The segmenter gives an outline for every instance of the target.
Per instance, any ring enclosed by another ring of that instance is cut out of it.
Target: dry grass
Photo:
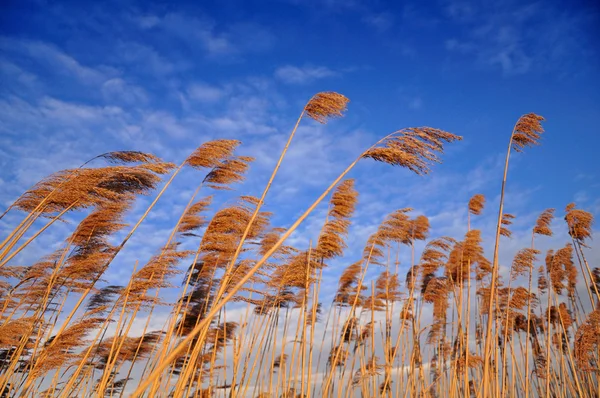
[[[240,141],[218,140],[204,143],[177,167],[150,154],[134,151],[112,152],[95,157],[78,168],[55,173],[27,190],[7,211],[24,213],[23,221],[7,232],[0,246],[0,395],[33,397],[128,396],[171,397],[466,397],[598,397],[600,364],[600,268],[591,269],[585,256],[592,233],[592,215],[570,203],[566,208],[564,230],[572,238],[562,246],[542,254],[535,246],[536,240],[551,236],[555,209],[544,210],[531,228],[531,239],[515,254],[508,276],[500,275],[498,253],[502,237],[511,239],[514,216],[502,211],[511,149],[518,152],[539,143],[543,118],[531,113],[519,118],[509,141],[492,259],[486,257],[476,217],[485,212],[486,198],[479,193],[468,200],[465,237],[430,237],[429,219],[405,207],[389,214],[358,251],[360,255],[344,268],[336,282],[324,277],[324,270],[347,251],[352,219],[359,202],[354,180],[345,178],[358,162],[371,159],[424,175],[440,160],[445,146],[462,138],[431,127],[404,128],[384,137],[358,156],[288,228],[271,226],[271,214],[261,208],[304,115],[322,123],[344,114],[349,99],[337,93],[317,93],[304,108],[260,197],[240,196],[236,202],[218,203],[219,192],[243,181],[253,159],[235,154]],[[147,263],[137,264],[128,281],[120,285],[106,285],[103,275],[183,167],[203,173],[168,238]],[[64,243],[57,242],[53,253],[30,265],[15,265],[14,258],[56,222],[73,212],[84,215]],[[318,235],[305,251],[284,244],[287,238],[329,196],[329,210]],[[170,175],[139,220],[130,229],[124,221],[138,197],[155,191],[165,175]],[[179,280],[177,301],[166,303],[161,292]],[[161,330],[150,330],[151,320],[165,313],[165,305],[171,310]],[[322,283],[338,286],[331,302],[322,302]],[[402,265],[407,275],[400,275],[399,252],[410,252],[411,263]],[[119,245],[112,238],[129,228]],[[419,254],[416,243],[427,242]],[[90,161],[106,163],[91,168]]]

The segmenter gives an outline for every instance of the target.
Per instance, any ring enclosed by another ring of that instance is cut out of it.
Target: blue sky
[[[273,224],[285,227],[362,151],[385,134],[403,127],[429,125],[464,136],[464,141],[448,148],[443,165],[435,167],[431,176],[418,178],[406,172],[364,161],[353,173],[362,198],[351,236],[349,256],[359,252],[367,237],[388,212],[408,206],[432,218],[432,236],[451,234],[459,239],[466,229],[466,202],[475,192],[487,195],[489,206],[480,223],[485,238],[492,234],[501,178],[503,156],[512,126],[521,114],[534,112],[547,117],[542,145],[512,157],[506,211],[517,214],[515,239],[503,245],[509,253],[525,245],[534,218],[547,207],[557,207],[560,220],[565,205],[572,201],[597,215],[600,211],[600,188],[598,155],[600,116],[600,54],[597,39],[600,35],[600,8],[591,1],[469,1],[395,2],[352,0],[297,0],[243,1],[224,0],[196,2],[110,1],[99,2],[9,1],[2,6],[0,22],[0,204],[5,207],[40,178],[59,169],[75,167],[97,154],[113,150],[143,150],[180,163],[193,149],[210,138],[234,138],[244,142],[239,153],[257,157],[247,181],[236,193],[259,195],[290,130],[306,101],[318,91],[338,91],[351,99],[347,116],[323,126],[305,119],[266,204],[275,213]],[[121,259],[123,266],[110,272],[109,279],[125,276],[135,259],[143,260],[160,247],[201,176],[190,171],[181,176]],[[327,208],[323,206],[292,236],[292,242],[302,247],[317,236]],[[69,225],[60,225],[44,234],[23,260],[34,259],[59,237],[67,236]],[[5,231],[20,217],[15,213],[0,224]],[[565,244],[565,234],[554,239],[557,245]],[[331,268],[333,278],[345,262]],[[135,209],[138,214],[146,200]]]

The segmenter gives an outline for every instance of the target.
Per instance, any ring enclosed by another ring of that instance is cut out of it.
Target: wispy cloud
[[[226,92],[225,90],[219,87],[205,83],[201,82],[197,82],[190,85],[187,89],[187,93],[189,98],[196,101],[205,102],[216,102],[223,98]]]
[[[309,66],[299,67],[290,65],[286,65],[277,69],[275,72],[275,77],[281,81],[288,84],[307,84],[320,79],[338,76],[338,73],[326,67],[320,66]]]
[[[448,19],[459,28],[444,44],[448,52],[474,56],[479,65],[502,71],[505,76],[520,75],[532,71],[561,69],[579,59],[589,57],[592,43],[579,27],[592,24],[595,16],[579,11],[575,12],[560,8],[555,4],[544,4],[537,2],[519,2],[505,0],[491,4],[473,1],[452,0],[443,2],[443,9]]]
[[[134,69],[139,73],[147,75],[164,77],[165,75],[169,75],[175,72],[187,69],[190,65],[186,62],[182,62],[176,63],[161,54],[152,46],[131,41],[122,41],[117,44],[115,50],[112,61],[118,65],[124,65]]]
[[[90,84],[95,84],[105,81],[110,74],[114,74],[115,71],[105,67],[103,72],[98,68],[94,68],[83,65],[74,58],[53,45],[38,41],[27,40],[4,37],[0,37],[0,48],[5,54],[8,53],[24,55],[38,62],[41,66],[49,68],[53,71],[61,74],[75,77],[83,83]]]
[[[203,49],[209,57],[227,57],[236,56],[249,52],[263,51],[271,47],[275,38],[269,30],[260,24],[249,22],[232,23],[221,27],[212,19],[206,16],[192,16],[177,12],[160,15],[152,15],[134,16],[133,18],[141,29],[162,32],[184,43],[190,50]]]
[[[107,102],[113,103],[117,103],[132,105],[141,105],[148,102],[148,96],[146,90],[139,86],[127,83],[123,78],[113,78],[103,83],[102,88],[102,92]]]

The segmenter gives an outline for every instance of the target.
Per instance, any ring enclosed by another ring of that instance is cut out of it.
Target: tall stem
[[[491,396],[489,389],[490,384],[489,373],[491,357],[492,341],[492,326],[495,320],[495,314],[493,313],[494,301],[497,286],[498,268],[498,257],[500,234],[503,212],[503,208],[508,169],[512,142],[515,131],[516,124],[511,134],[506,155],[504,171],[502,183],[498,217],[497,224],[494,249],[492,271],[492,275],[490,285],[490,296],[484,350],[484,364],[482,390],[484,396]]]

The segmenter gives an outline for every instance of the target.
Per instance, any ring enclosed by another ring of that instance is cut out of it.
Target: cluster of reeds
[[[592,215],[570,203],[565,209],[563,229],[571,239],[562,246],[541,254],[535,243],[551,235],[555,209],[544,210],[531,228],[531,237],[502,273],[498,254],[503,239],[510,239],[514,216],[504,212],[504,193],[511,150],[519,152],[539,142],[542,117],[530,113],[519,118],[510,137],[501,194],[493,255],[487,258],[476,217],[486,210],[484,195],[475,195],[466,204],[465,237],[431,237],[428,218],[403,207],[386,216],[354,260],[344,257],[358,197],[354,180],[346,177],[359,161],[371,159],[424,175],[440,160],[445,145],[462,138],[431,127],[405,128],[389,134],[361,153],[289,227],[271,226],[271,214],[262,207],[298,127],[305,116],[322,123],[343,115],[349,99],[337,93],[318,93],[306,104],[260,197],[240,196],[237,201],[215,204],[215,196],[242,181],[253,159],[235,154],[240,142],[223,139],[204,143],[178,166],[146,153],[128,151],[102,154],[75,169],[58,172],[37,183],[4,212],[20,212],[23,220],[4,236],[0,248],[0,396],[36,397],[125,396],[172,397],[407,397],[412,396],[535,397],[597,397],[600,366],[600,269],[589,266],[586,256],[592,232]],[[199,181],[164,245],[144,264],[135,264],[129,280],[124,285],[109,285],[102,277],[183,168],[195,169]],[[66,240],[34,264],[21,265],[14,262],[43,232],[70,214],[80,220]],[[329,206],[319,234],[303,250],[285,244],[287,238],[329,196]],[[133,227],[124,222],[137,197],[148,194],[163,185]],[[339,281],[323,280],[324,268],[346,261],[348,265],[340,272]],[[334,296],[324,302],[320,292],[323,283],[338,283]],[[161,330],[150,329],[152,318],[170,312]],[[164,302],[163,290],[178,287],[178,300]],[[399,257],[406,252],[411,263],[400,265]]]

